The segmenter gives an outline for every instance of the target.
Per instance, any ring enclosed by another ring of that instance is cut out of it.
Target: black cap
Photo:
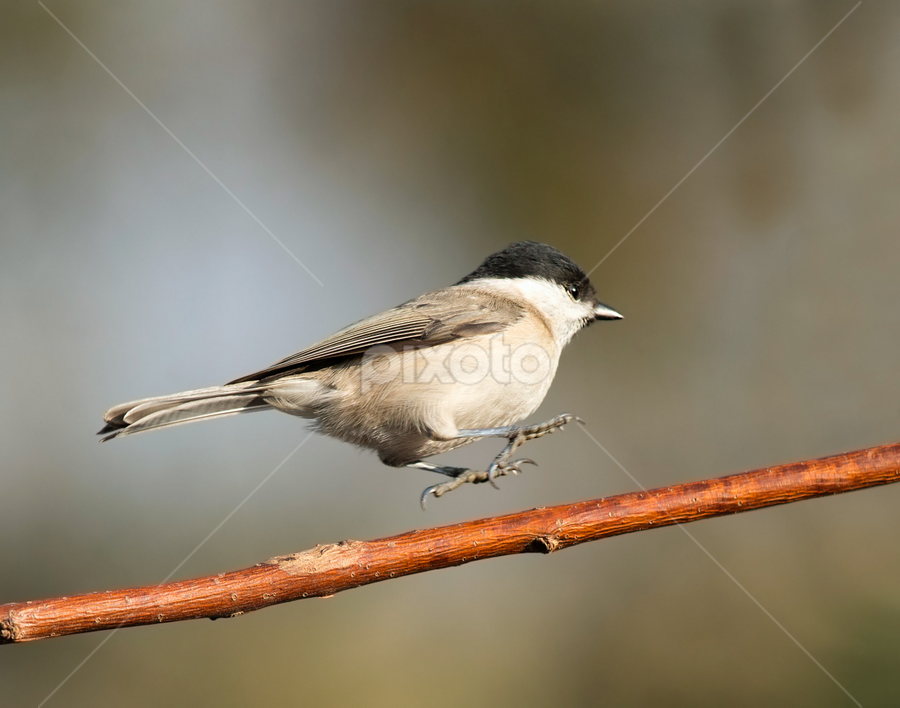
[[[525,241],[512,244],[503,250],[491,255],[475,270],[456,284],[460,284],[483,278],[524,278],[529,277],[546,279],[564,286],[575,284],[584,289],[592,289],[583,270],[562,252],[548,245],[530,241]]]

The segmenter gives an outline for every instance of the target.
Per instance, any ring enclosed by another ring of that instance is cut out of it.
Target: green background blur
[[[321,287],[35,2],[1,1],[0,30],[0,603],[153,583],[163,580],[305,437],[302,421],[274,413],[234,418],[98,445],[94,436],[105,408],[125,400],[221,383],[279,359],[348,323],[460,278],[490,253],[520,238],[549,242],[590,269],[853,7],[853,1],[724,0],[568,2],[44,2],[87,47],[325,284]],[[627,318],[587,329],[567,349],[555,385],[534,421],[570,410],[644,486],[659,486],[900,440],[900,277],[900,3],[868,0],[592,275],[599,296]],[[671,528],[584,545],[555,555],[501,558],[228,619],[120,630],[47,702],[46,706],[283,705],[459,706],[472,705],[853,706],[853,702],[681,529]],[[888,487],[695,524],[689,531],[862,705],[900,703],[900,563],[896,549],[900,487]],[[224,571],[331,541],[380,537],[415,528],[634,490],[636,485],[575,426],[528,447],[541,466],[492,488],[464,488],[419,510],[417,496],[434,478],[419,471],[385,468],[373,455],[315,436],[177,571],[176,579]],[[37,706],[105,637],[95,634],[0,648],[3,705]],[[500,445],[488,441],[437,459],[483,466]]]

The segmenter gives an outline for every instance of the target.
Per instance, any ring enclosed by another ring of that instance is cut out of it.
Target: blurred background
[[[65,2],[45,0],[46,6],[323,282],[319,286],[38,3],[3,0],[0,30],[0,603],[155,583],[166,577],[307,436],[301,421],[274,413],[232,418],[97,445],[102,411],[125,400],[221,383],[273,362],[357,319],[459,279],[495,250],[521,238],[548,242],[590,269],[853,7],[853,0],[612,0],[592,2]],[[553,389],[534,421],[568,410],[583,417],[596,438],[647,488],[898,441],[900,190],[900,4],[868,0],[591,276],[601,297],[627,319],[590,327],[568,347]],[[119,631],[45,705],[52,706],[199,704],[432,705],[854,705],[848,697],[680,529],[670,528],[590,544],[549,556],[512,557],[417,576],[217,622],[200,621]],[[899,487],[888,487],[693,524],[689,531],[863,705],[897,704],[900,612]],[[311,439],[176,572],[175,579],[226,571],[325,542],[382,537],[410,529],[629,491],[636,485],[575,426],[528,448],[541,466],[492,488],[466,487],[419,510],[418,494],[435,479],[420,471],[382,467],[375,456],[318,436]],[[103,633],[0,648],[0,682],[7,705],[38,705],[104,638]],[[481,466],[500,448],[495,440],[438,459]]]

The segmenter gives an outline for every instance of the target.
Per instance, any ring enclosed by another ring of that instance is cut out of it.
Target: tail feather
[[[271,406],[262,398],[263,389],[250,383],[194,390],[172,395],[134,401],[113,407],[104,416],[106,424],[98,434],[107,435],[100,441],[106,441],[115,437],[186,423],[207,418],[263,410]]]

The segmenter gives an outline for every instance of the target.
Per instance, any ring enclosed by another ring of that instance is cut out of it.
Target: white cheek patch
[[[492,278],[477,281],[478,286],[527,302],[537,308],[554,329],[554,337],[562,345],[567,344],[571,339],[594,315],[593,306],[588,303],[574,300],[561,285],[542,278],[527,277],[514,279]]]

